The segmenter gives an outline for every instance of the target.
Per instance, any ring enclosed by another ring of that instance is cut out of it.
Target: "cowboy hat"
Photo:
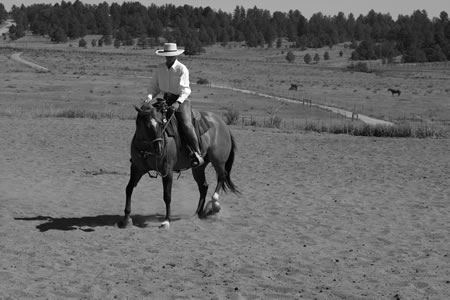
[[[164,45],[164,49],[162,50],[156,50],[156,54],[160,56],[177,56],[181,54],[186,50],[182,49],[177,49],[177,47],[176,43],[165,43]]]

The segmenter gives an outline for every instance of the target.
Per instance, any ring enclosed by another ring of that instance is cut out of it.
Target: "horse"
[[[393,97],[395,94],[398,94],[399,97],[401,93],[402,92],[398,89],[394,89],[390,88],[387,90],[390,91],[392,94]]]
[[[180,139],[176,118],[163,99],[158,99],[158,103],[151,105],[145,104],[139,108],[135,106],[137,112],[135,133],[132,139],[130,148],[131,158],[130,177],[126,189],[126,201],[123,220],[117,225],[121,228],[132,226],[131,211],[131,198],[133,190],[143,176],[147,173],[154,178],[161,175],[163,186],[163,199],[165,203],[166,211],[164,220],[159,227],[169,229],[171,218],[171,193],[174,172],[180,172],[191,168],[191,162],[189,158],[189,150]],[[211,112],[193,110],[193,121],[197,131],[202,124],[204,133],[200,135],[198,131],[199,143],[205,164],[192,169],[192,174],[198,186],[200,196],[195,214],[201,218],[220,212],[219,191],[227,192],[228,190],[239,195],[240,192],[230,178],[230,173],[235,159],[236,147],[235,140],[229,128],[219,116]],[[205,205],[208,186],[205,175],[205,169],[210,162],[214,168],[217,176],[217,182],[212,200]]]

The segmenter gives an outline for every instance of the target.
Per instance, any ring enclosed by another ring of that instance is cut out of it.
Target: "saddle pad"
[[[211,126],[207,120],[202,115],[202,113],[196,110],[192,110],[192,118],[194,127],[196,131],[197,136],[200,138]]]

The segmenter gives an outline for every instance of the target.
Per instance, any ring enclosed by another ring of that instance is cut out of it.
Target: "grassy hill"
[[[190,69],[191,82],[195,83],[201,79],[215,85],[245,89],[270,95],[298,100],[308,99],[315,103],[339,108],[400,124],[410,124],[431,126],[448,130],[450,111],[448,100],[450,93],[447,83],[450,78],[450,72],[447,66],[442,64],[400,65],[385,67],[372,62],[374,72],[366,73],[348,69],[351,51],[342,44],[329,48],[300,50],[292,48],[247,48],[235,42],[225,46],[216,45],[205,48],[205,52],[200,55],[179,57]],[[139,49],[135,47],[122,47],[116,48],[112,46],[92,47],[91,40],[100,38],[96,36],[86,36],[87,48],[78,48],[78,40],[62,44],[55,44],[42,37],[27,36],[14,42],[0,44],[3,54],[7,55],[15,51],[24,51],[23,56],[35,63],[48,67],[57,76],[75,77],[76,81],[69,79],[74,89],[81,89],[75,85],[84,80],[88,86],[82,86],[83,90],[91,91],[83,97],[91,99],[98,97],[97,87],[104,86],[103,98],[110,93],[116,95],[120,86],[120,98],[132,102],[145,96],[147,83],[155,66],[163,60],[154,54],[155,49]],[[238,110],[240,114],[262,120],[273,117],[275,111],[285,124],[301,123],[312,120],[329,123],[331,118],[343,122],[342,117],[326,112],[320,112],[297,105],[280,104],[276,101],[229,91],[218,90],[203,86],[196,86],[192,97],[203,101],[210,109],[216,109],[221,113],[232,107]],[[313,57],[317,52],[322,59],[316,64],[305,64],[302,57],[308,53]],[[393,97],[386,89],[395,88],[402,90],[401,96]],[[297,58],[291,63],[287,62],[286,53],[291,50]],[[9,71],[23,69],[19,66],[9,65]],[[292,83],[298,86],[298,91],[288,90]],[[329,52],[330,60],[324,60],[322,54]],[[120,104],[124,100],[109,100]],[[23,77],[23,71],[16,76]],[[341,50],[344,56],[338,55]],[[257,102],[248,99],[255,98]]]

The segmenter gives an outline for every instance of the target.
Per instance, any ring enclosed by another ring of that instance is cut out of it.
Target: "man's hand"
[[[152,101],[152,94],[149,94],[145,100],[144,99],[143,104],[146,104]]]
[[[172,111],[175,112],[177,111],[180,105],[181,104],[177,101],[173,103],[170,108],[171,108]]]

